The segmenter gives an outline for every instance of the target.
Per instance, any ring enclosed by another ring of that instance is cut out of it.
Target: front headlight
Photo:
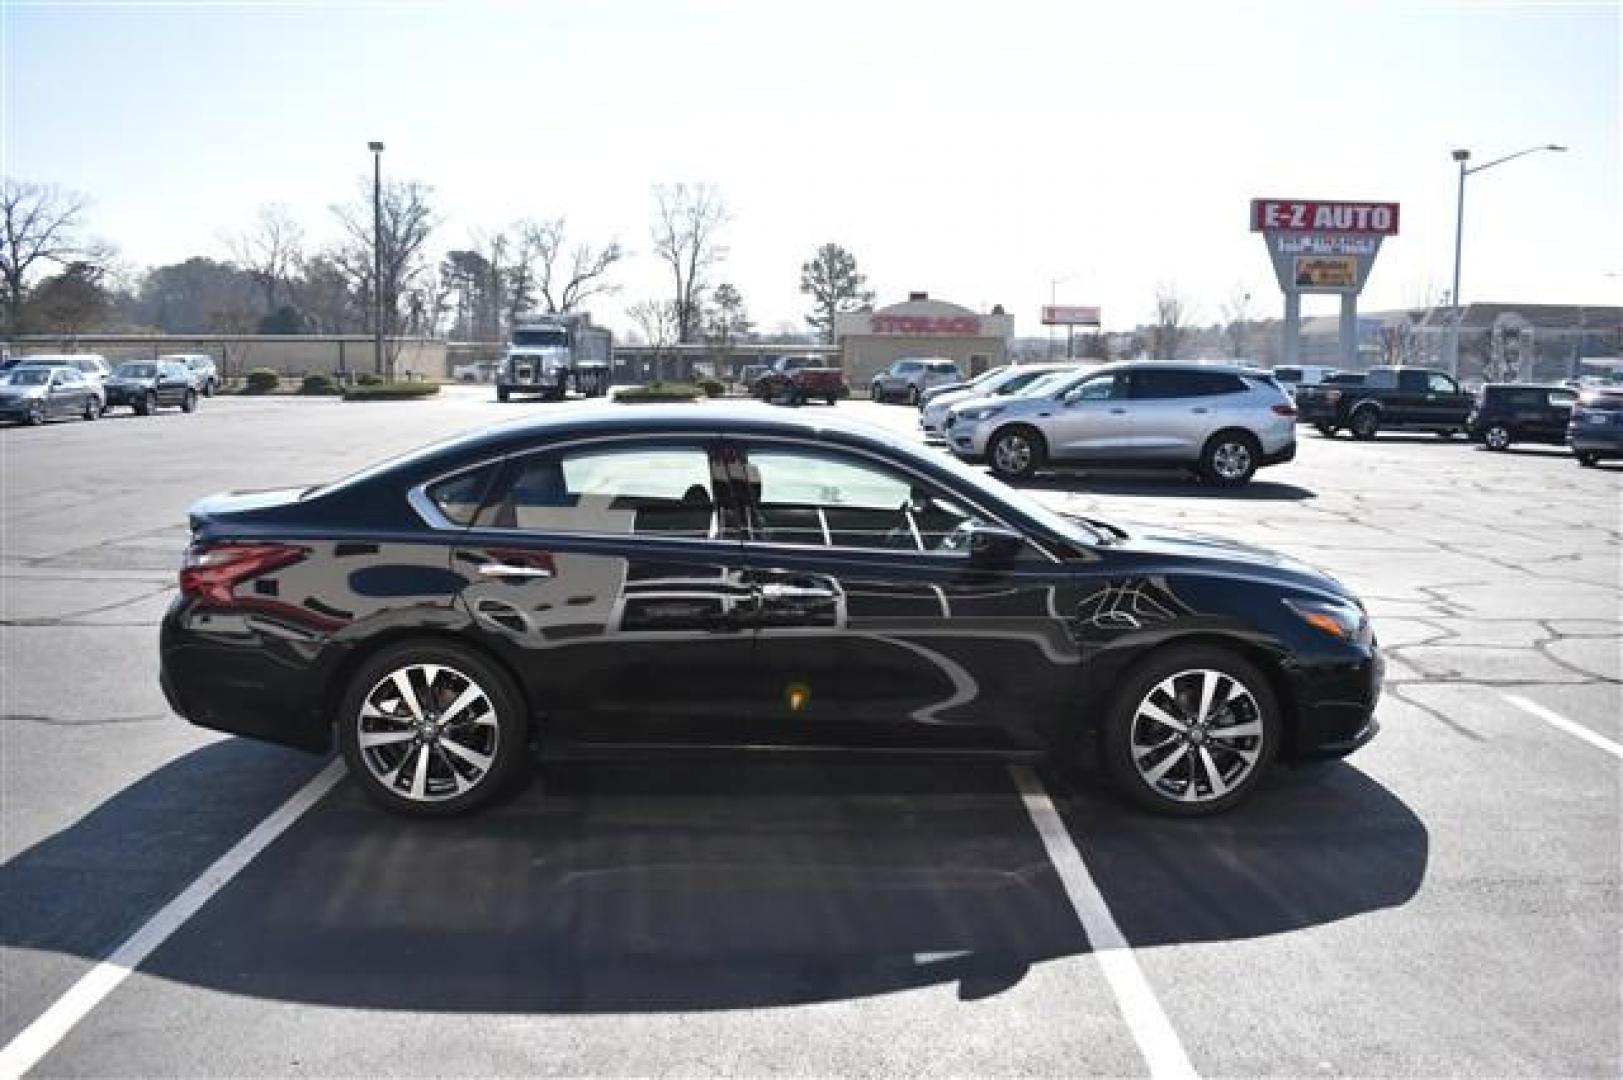
[[[959,411],[956,414],[960,420],[971,422],[978,422],[996,416],[1004,411],[1004,406],[997,405],[972,408]]]
[[[1355,604],[1286,599],[1284,603],[1287,608],[1309,625],[1323,633],[1355,645],[1368,645],[1373,639],[1372,626],[1365,612]]]

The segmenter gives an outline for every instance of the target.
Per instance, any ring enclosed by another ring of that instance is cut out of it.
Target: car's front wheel
[[[181,405],[183,412],[190,413],[194,412],[197,408],[198,394],[192,390],[187,390],[182,400]]]
[[[93,396],[86,399],[82,415],[83,419],[90,421],[98,419],[103,411],[99,404],[98,399]]]
[[[1354,437],[1362,441],[1374,440],[1379,430],[1380,424],[1380,414],[1374,407],[1362,407],[1353,413],[1349,422],[1349,428]]]
[[[38,400],[29,404],[25,422],[31,426],[39,426],[44,424],[47,418],[44,404]]]
[[[1504,451],[1511,445],[1512,435],[1508,428],[1503,425],[1495,424],[1484,431],[1483,440],[1484,446],[1491,451]]]
[[[1170,815],[1201,816],[1223,812],[1245,799],[1254,789],[1276,755],[1282,735],[1277,703],[1263,674],[1236,653],[1217,647],[1189,646],[1170,649],[1152,657],[1132,673],[1115,696],[1101,732],[1103,762],[1113,783],[1125,796],[1146,809]]]
[[[152,415],[158,407],[158,401],[155,393],[148,391],[138,399],[134,407],[136,413],[143,416]]]
[[[871,385],[870,392],[870,400],[877,403],[884,403],[885,399],[883,386],[880,383],[876,382]]]
[[[919,387],[915,386],[911,386],[908,391],[907,396],[907,403],[915,407],[919,405],[921,394]]]
[[[392,645],[362,665],[351,679],[338,711],[339,741],[350,772],[370,799],[390,810],[416,816],[447,816],[471,810],[501,795],[521,774],[528,763],[527,720],[522,697],[505,673],[478,653],[449,642]]]
[[[1599,460],[1599,455],[1594,452],[1580,451],[1575,454],[1578,463],[1583,467],[1592,467],[1596,466]]]
[[[1007,479],[1022,479],[1032,476],[1043,463],[1046,448],[1041,435],[1034,429],[1021,424],[997,431],[989,442],[987,457],[993,472],[1000,477]]]

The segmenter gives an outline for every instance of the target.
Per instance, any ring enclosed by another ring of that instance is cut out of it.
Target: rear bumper
[[[1262,461],[1262,466],[1269,466],[1287,463],[1294,460],[1297,454],[1297,441],[1293,438],[1275,451],[1264,453]]]

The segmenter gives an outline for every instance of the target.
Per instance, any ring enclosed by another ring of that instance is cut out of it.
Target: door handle
[[[482,564],[477,567],[477,572],[481,577],[494,578],[514,578],[547,579],[554,577],[554,571],[549,568],[537,566],[519,566],[495,562]]]
[[[762,600],[817,599],[835,600],[836,595],[835,591],[827,587],[793,585],[776,583],[769,583],[759,586]]]
[[[1205,414],[1209,412],[1208,407],[1194,407],[1190,411],[1195,414]]]
[[[1123,407],[1116,407],[1109,410],[1111,414],[1116,415],[1124,414],[1128,411]]]

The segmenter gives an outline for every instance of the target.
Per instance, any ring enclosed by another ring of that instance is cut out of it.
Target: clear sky
[[[1617,303],[1623,287],[1619,154],[1620,20],[1617,2],[1542,4],[1111,2],[845,3],[838,0],[662,3],[0,3],[4,42],[3,171],[89,194],[94,228],[136,265],[225,252],[221,239],[268,201],[288,204],[317,243],[336,235],[329,206],[353,195],[370,169],[366,140],[384,140],[386,173],[431,184],[444,220],[434,249],[466,245],[470,230],[528,217],[567,216],[578,234],[631,247],[619,297],[596,305],[600,319],[624,327],[620,308],[665,288],[649,250],[650,185],[676,179],[714,182],[730,203],[729,258],[717,277],[739,286],[759,326],[802,321],[797,269],[819,243],[833,239],[854,251],[883,304],[916,289],[978,307],[1002,302],[1031,335],[1052,284],[1060,302],[1101,304],[1112,328],[1147,320],[1158,283],[1173,283],[1207,322],[1236,291],[1251,293],[1256,314],[1277,314],[1281,302],[1260,239],[1246,230],[1252,195],[1401,201],[1403,234],[1387,242],[1364,294],[1365,309],[1412,304],[1451,277],[1456,145],[1484,160],[1536,143],[1568,144],[1569,154],[1537,154],[1471,178],[1468,187],[1463,292],[1466,300]]]

